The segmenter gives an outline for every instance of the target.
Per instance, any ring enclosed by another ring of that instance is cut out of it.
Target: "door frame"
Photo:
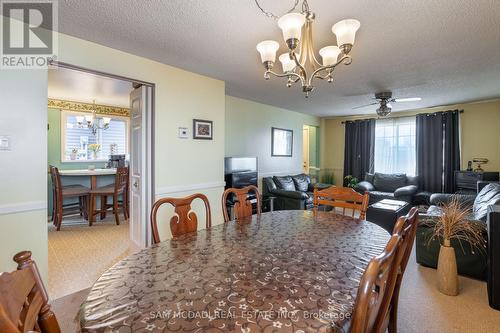
[[[149,202],[146,201],[147,208],[152,206],[155,198],[155,189],[154,185],[155,173],[155,124],[155,99],[156,87],[155,83],[145,81],[115,74],[108,73],[80,66],[59,61],[51,60],[48,66],[74,70],[114,79],[130,82],[135,87],[138,85],[144,85],[151,88],[151,97],[150,102],[151,106],[147,109],[145,128],[146,126],[146,144],[148,157],[146,174],[147,182],[147,193],[149,193],[150,198]],[[152,244],[152,233],[150,223],[144,220],[145,224],[146,235],[145,245],[148,246]],[[132,240],[130,244],[135,244]]]
[[[310,168],[310,141],[309,143],[310,137],[309,139],[310,132],[309,125],[303,125],[303,137],[302,139],[303,149],[302,167],[303,171],[307,174],[309,174]],[[306,155],[305,157],[306,153],[307,151],[307,157]],[[307,132],[307,136],[305,135]]]

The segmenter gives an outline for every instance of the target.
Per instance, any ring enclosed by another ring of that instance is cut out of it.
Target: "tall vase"
[[[440,246],[437,271],[438,273],[438,288],[440,292],[446,295],[453,296],[457,296],[459,291],[458,276],[456,258],[455,252],[454,248],[450,246],[449,240],[445,240],[444,244]]]

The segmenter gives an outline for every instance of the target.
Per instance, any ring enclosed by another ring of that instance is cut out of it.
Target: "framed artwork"
[[[274,156],[288,157],[292,157],[293,147],[293,130],[272,127],[272,138],[271,136],[272,142],[271,141],[272,148],[271,155]]]
[[[214,139],[213,138],[213,121],[203,120],[197,119],[193,119],[193,139],[210,140]]]

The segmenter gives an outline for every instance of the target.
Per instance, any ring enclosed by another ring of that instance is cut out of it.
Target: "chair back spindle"
[[[313,198],[313,203],[316,208],[320,205],[324,205],[334,207],[334,209],[341,208],[342,210],[342,215],[346,215],[346,209],[351,209],[351,217],[354,217],[356,211],[359,211],[359,218],[363,221],[366,217],[366,212],[369,201],[369,193],[361,194],[351,188],[331,186],[331,187],[322,190],[314,189]]]

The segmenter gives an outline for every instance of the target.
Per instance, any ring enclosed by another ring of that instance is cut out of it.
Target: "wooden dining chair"
[[[196,213],[191,208],[192,201],[196,199],[200,199],[204,202],[206,217],[206,228],[211,228],[211,211],[208,199],[205,195],[198,193],[182,198],[163,198],[158,200],[153,204],[150,217],[153,234],[153,241],[155,244],[160,242],[157,221],[157,216],[159,208],[164,204],[169,204],[173,206],[175,210],[175,214],[170,220],[170,228],[173,237],[175,237],[188,233],[197,231],[198,225],[198,219]]]
[[[228,197],[233,196],[234,202],[233,210],[234,212],[234,218],[237,220],[246,217],[252,216],[253,212],[253,206],[250,200],[249,194],[253,192],[256,197],[257,210],[257,214],[261,214],[261,200],[260,193],[257,187],[252,185],[250,185],[243,188],[238,189],[234,188],[229,188],[224,191],[222,198],[222,208],[225,222],[228,222],[230,219],[227,208],[227,203]]]
[[[60,333],[60,328],[54,313],[52,311],[48,302],[48,296],[35,263],[31,258],[31,252],[27,251],[23,251],[14,256],[14,260],[18,265],[17,270],[13,272],[0,273],[0,332],[13,333],[33,331],[44,333]]]
[[[97,188],[89,192],[90,196],[89,211],[89,224],[91,227],[95,219],[95,215],[100,214],[101,220],[105,218],[107,210],[111,208],[114,215],[116,224],[120,224],[119,214],[118,210],[121,205],[122,208],[124,219],[128,219],[128,192],[127,194],[129,179],[129,167],[118,167],[116,171],[114,184],[109,185]],[[100,209],[96,209],[96,197],[100,197]],[[112,197],[112,203],[108,205],[107,201],[108,197]],[[120,203],[119,198],[120,194],[123,200]]]
[[[87,219],[87,212],[89,192],[90,188],[80,185],[69,185],[63,186],[61,180],[58,168],[53,166],[49,166],[52,183],[53,203],[52,220],[58,231],[60,230],[64,214],[64,209],[69,208],[75,204],[64,205],[64,199],[69,198],[79,198],[78,206],[80,215]]]
[[[398,262],[397,275],[394,290],[390,304],[390,312],[388,329],[389,333],[397,333],[397,318],[399,294],[403,277],[405,271],[412,251],[418,224],[418,209],[414,206],[407,215],[399,218],[394,228],[393,234],[401,236],[402,240],[402,244],[398,258]]]
[[[399,250],[403,241],[400,235],[393,235],[382,253],[371,260],[368,265],[361,279],[351,320],[350,333],[385,333],[388,325],[389,317],[388,305],[391,301],[395,284],[397,272],[396,267]]]
[[[351,216],[354,217],[356,211],[359,211],[359,219],[364,220],[366,216],[366,212],[369,201],[369,193],[361,194],[351,188],[331,186],[331,187],[322,190],[314,189],[313,196],[313,202],[316,209],[320,205],[330,206],[335,208],[342,208],[342,215],[346,215],[346,209],[350,209],[352,211]]]

